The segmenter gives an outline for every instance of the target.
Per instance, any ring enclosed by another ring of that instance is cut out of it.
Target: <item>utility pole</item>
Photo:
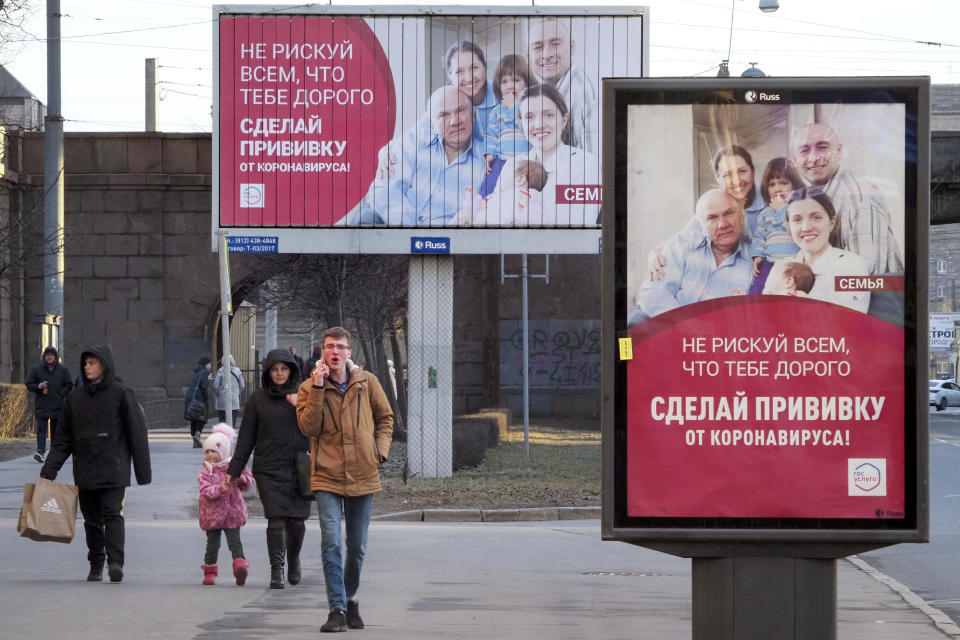
[[[147,58],[145,61],[145,131],[152,132],[157,131],[158,95],[157,90],[157,76],[158,62],[156,58]]]
[[[64,166],[63,119],[61,113],[61,75],[60,0],[47,0],[47,78],[48,100],[45,124],[44,215],[44,298],[45,312],[42,322],[41,349],[51,345],[61,351],[63,343],[62,324],[64,306],[63,295],[65,261],[64,242],[64,187],[63,174]]]

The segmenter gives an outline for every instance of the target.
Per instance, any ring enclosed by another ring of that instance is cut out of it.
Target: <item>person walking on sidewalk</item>
[[[204,356],[200,358],[193,370],[191,378],[186,391],[184,408],[185,418],[191,401],[195,395],[203,404],[205,408],[208,404],[208,391],[212,366],[210,358]],[[190,422],[191,435],[194,448],[202,448],[201,434],[206,422],[206,414],[197,419],[187,418]]]
[[[300,584],[301,576],[300,553],[305,532],[305,521],[310,515],[311,501],[300,496],[296,465],[296,452],[307,450],[308,442],[297,427],[296,408],[296,393],[300,378],[298,367],[291,354],[285,349],[274,349],[267,354],[260,388],[251,394],[245,406],[235,452],[227,471],[230,483],[239,477],[252,453],[254,457],[252,471],[267,522],[266,538],[271,570],[270,589],[284,589],[284,562],[286,557],[288,582],[292,585]]]
[[[134,393],[116,379],[110,347],[96,345],[82,352],[81,357],[84,386],[75,388],[65,401],[50,452],[40,473],[41,477],[54,481],[65,460],[72,455],[74,480],[79,490],[79,505],[83,516],[90,571],[87,581],[101,581],[105,560],[111,582],[121,582],[123,577],[125,532],[123,509],[126,487],[130,486],[131,459],[138,485],[151,483],[152,475],[146,425]]]
[[[226,356],[224,356],[224,366],[220,367],[213,382],[213,388],[216,393],[215,408],[219,415],[220,422],[226,423],[235,428],[237,419],[239,413],[240,395],[245,387],[241,370],[236,366],[233,356],[229,356],[230,366],[226,367]],[[231,375],[230,383],[231,403],[231,417],[228,421],[225,410],[226,400],[226,375]]]
[[[235,432],[228,424],[220,423],[215,426],[212,433],[204,440],[204,463],[198,477],[199,501],[199,525],[206,533],[207,543],[202,569],[204,573],[203,585],[214,585],[218,570],[217,562],[222,532],[226,540],[233,559],[232,569],[237,586],[243,586],[248,573],[249,565],[245,558],[240,537],[240,528],[247,522],[248,512],[242,493],[254,484],[254,480],[248,469],[244,467],[239,477],[231,482],[227,478],[227,467],[231,460],[231,447]]]
[[[42,356],[42,363],[32,370],[26,382],[27,389],[36,395],[35,400],[36,434],[37,450],[32,457],[39,463],[44,462],[48,427],[49,423],[51,445],[56,431],[62,404],[73,388],[70,375],[66,367],[60,362],[57,350],[51,346],[44,348]]]
[[[320,627],[322,632],[344,631],[348,628],[362,629],[364,624],[359,613],[358,592],[374,493],[381,491],[379,465],[387,460],[392,437],[394,417],[388,400],[377,377],[352,364],[349,333],[341,327],[332,327],[325,332],[323,340],[323,359],[299,388],[297,402],[297,414],[300,430],[311,439],[311,482],[318,508],[322,537],[321,547],[329,611],[328,620]],[[346,558],[344,562],[341,546],[341,518],[346,522]]]

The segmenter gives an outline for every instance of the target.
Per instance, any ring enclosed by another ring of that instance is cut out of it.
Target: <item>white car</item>
[[[945,409],[949,406],[960,406],[960,387],[954,381],[931,380],[929,383],[929,405],[936,407],[937,411],[941,411]]]

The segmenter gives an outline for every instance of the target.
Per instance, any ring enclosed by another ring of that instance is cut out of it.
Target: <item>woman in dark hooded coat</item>
[[[293,585],[300,583],[301,573],[299,557],[305,531],[305,520],[310,516],[311,500],[300,497],[296,466],[296,452],[309,450],[309,440],[299,431],[295,409],[300,373],[292,355],[285,349],[274,349],[267,354],[260,388],[252,393],[245,406],[234,456],[228,469],[228,482],[238,478],[252,453],[254,457],[252,469],[260,499],[268,522],[266,536],[271,569],[270,588],[280,589],[284,587],[283,567],[285,554],[288,570],[287,580]]]

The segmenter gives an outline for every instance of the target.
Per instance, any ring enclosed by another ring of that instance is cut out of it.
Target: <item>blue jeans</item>
[[[321,543],[323,566],[328,602],[330,610],[346,610],[347,599],[354,596],[358,591],[361,570],[365,554],[366,541],[373,499],[373,494],[354,497],[347,497],[324,491],[316,491],[315,496],[318,509],[322,538]],[[343,560],[341,537],[341,519],[345,520],[346,528],[346,560]]]

